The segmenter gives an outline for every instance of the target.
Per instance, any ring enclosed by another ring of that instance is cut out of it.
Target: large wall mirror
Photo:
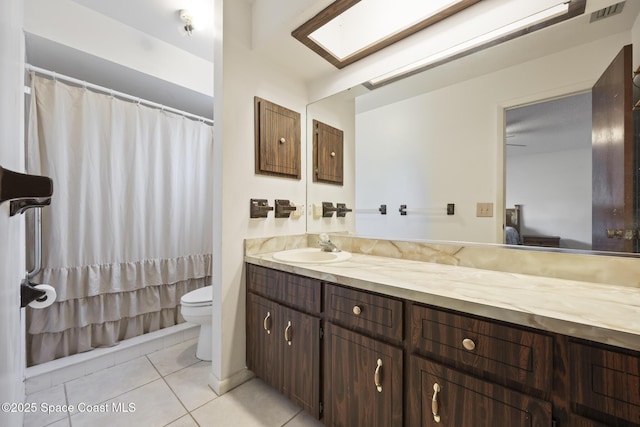
[[[362,236],[382,238],[506,244],[505,227],[511,225],[511,214],[517,207],[518,249],[523,243],[547,250],[635,252],[617,247],[595,247],[591,235],[594,226],[592,216],[592,129],[591,116],[592,88],[625,46],[634,44],[638,52],[628,58],[628,88],[640,59],[640,24],[636,23],[640,10],[640,2],[626,2],[621,12],[601,20],[593,20],[589,13],[447,63],[373,90],[359,86],[309,105],[307,115],[309,122],[315,119],[344,130],[345,152],[345,185],[337,188],[316,183],[308,176],[307,205],[330,201],[353,201],[352,220],[307,219],[309,232],[346,230]],[[616,225],[609,228],[610,240],[625,240],[624,227]],[[309,152],[312,148],[312,131],[309,124]],[[630,107],[624,115],[634,120]],[[386,206],[386,215],[381,214],[380,206]],[[606,226],[601,232],[606,239]]]

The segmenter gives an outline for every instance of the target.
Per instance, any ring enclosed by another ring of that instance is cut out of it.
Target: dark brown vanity
[[[447,426],[451,427],[480,426],[630,427],[640,425],[640,353],[535,328],[531,328],[334,283],[248,263],[246,267],[247,287],[247,366],[257,375],[328,426],[408,426]]]

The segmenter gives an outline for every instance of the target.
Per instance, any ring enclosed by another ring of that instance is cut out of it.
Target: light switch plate
[[[323,212],[322,204],[314,203],[313,205],[312,203],[312,208],[313,218],[316,219],[322,218]]]
[[[485,202],[487,203],[477,203],[477,207],[476,216],[479,217],[493,217],[493,203]]]
[[[296,210],[292,211],[290,215],[290,218],[294,219],[298,219],[304,215],[304,204],[290,203],[296,207]]]

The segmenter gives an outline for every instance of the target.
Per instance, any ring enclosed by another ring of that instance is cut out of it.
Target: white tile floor
[[[253,379],[219,398],[208,386],[210,364],[195,358],[196,340],[189,340],[177,345],[29,395],[26,401],[35,404],[36,411],[25,415],[24,427],[61,427],[100,426],[199,427],[321,427],[321,423],[305,413],[259,379]],[[74,408],[73,413],[66,408]]]

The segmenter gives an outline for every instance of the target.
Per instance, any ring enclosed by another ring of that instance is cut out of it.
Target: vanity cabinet
[[[526,327],[309,278],[247,263],[247,366],[257,375],[329,427],[418,427],[435,426],[458,427],[508,426],[513,427],[640,427],[640,353]]]
[[[325,284],[325,305],[328,321],[325,333],[325,363],[324,367],[325,389],[325,425],[335,427],[367,426],[378,427],[403,425],[403,349],[392,343],[402,341],[403,302],[392,298],[354,290],[349,288]]]
[[[320,295],[321,283],[315,280],[254,266],[248,265],[247,273],[247,365],[255,374],[315,417],[320,419],[320,335],[321,331],[320,308]]]

